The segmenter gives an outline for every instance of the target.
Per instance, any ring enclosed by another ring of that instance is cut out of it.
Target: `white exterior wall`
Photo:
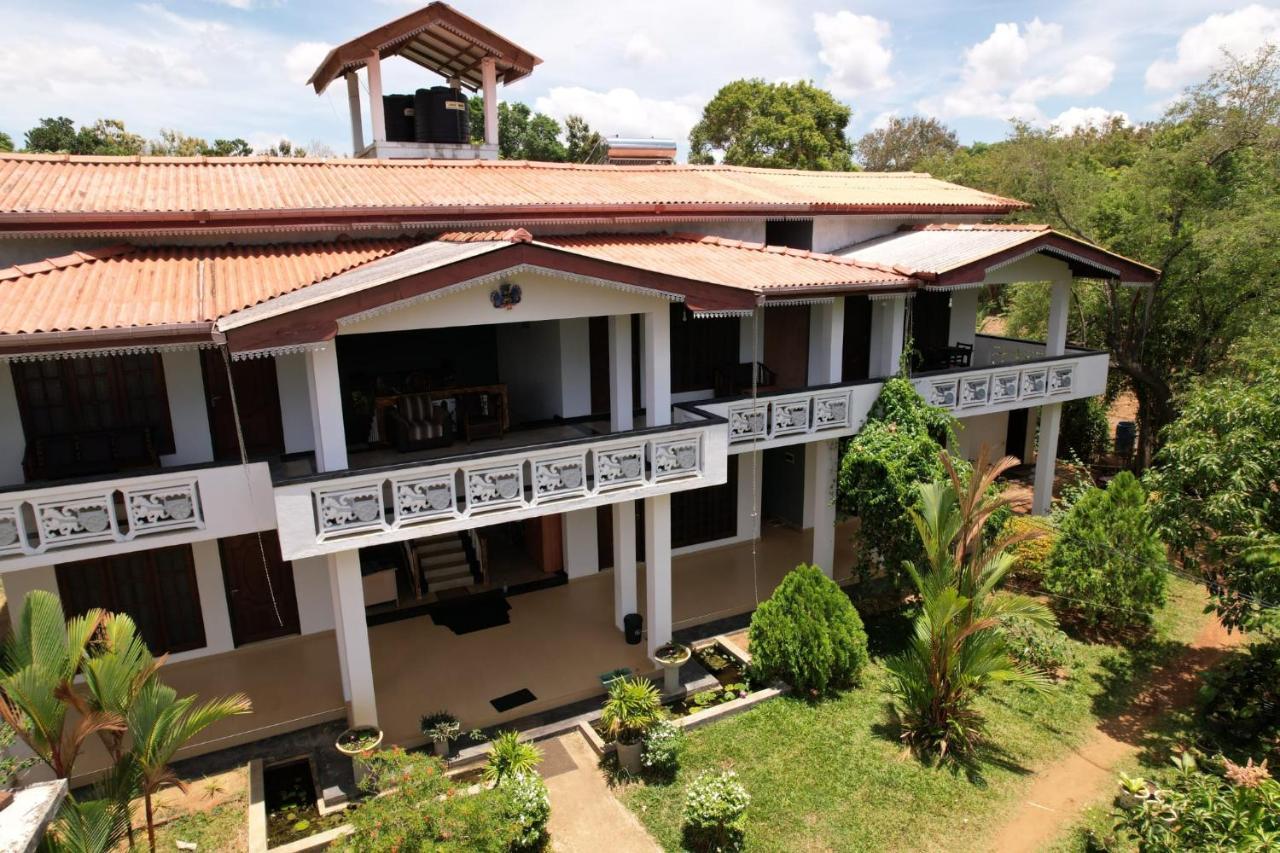
[[[987,445],[989,452],[989,458],[998,459],[1006,454],[1005,446],[1008,426],[1008,411],[1001,411],[992,413],[959,419],[955,444],[952,450],[971,461],[976,459],[982,446]]]
[[[22,463],[25,448],[25,442],[11,368],[7,362],[0,362],[0,434],[6,436],[6,440],[0,443],[0,485],[15,485],[24,482]]]
[[[321,557],[313,557],[292,561],[292,568],[298,609],[301,634],[308,634],[331,630],[335,628],[334,613],[326,558]]]
[[[561,402],[559,412],[562,417],[569,418],[591,414],[591,385],[590,381],[591,365],[589,319],[584,317],[559,321],[559,346]]]
[[[201,364],[201,353],[195,349],[163,352],[161,356],[176,453],[160,456],[160,463],[165,466],[176,466],[213,461],[213,452]]]
[[[275,358],[285,452],[294,453],[314,450],[314,429],[312,424],[307,382],[307,361],[304,353],[279,354]]]
[[[979,287],[952,291],[948,344],[966,343],[972,346],[975,340],[978,307]]]
[[[496,336],[499,375],[507,386],[511,420],[513,425],[523,421],[546,420],[560,413],[564,401],[560,353],[560,324],[553,322],[536,322],[526,326],[520,325],[500,328]]]

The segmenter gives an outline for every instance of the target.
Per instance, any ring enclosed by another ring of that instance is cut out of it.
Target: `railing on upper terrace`
[[[837,438],[855,434],[862,426],[880,391],[883,380],[860,380],[854,382],[812,387],[797,391],[770,392],[752,397],[737,397],[700,401],[692,404],[703,410],[723,417],[727,420],[729,452],[734,453],[811,441],[816,434],[826,438]]]

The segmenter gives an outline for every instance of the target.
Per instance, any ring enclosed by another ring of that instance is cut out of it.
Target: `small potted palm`
[[[420,725],[422,734],[432,741],[435,755],[443,758],[447,756],[450,742],[460,736],[461,730],[459,721],[447,712],[441,711],[426,715],[421,718]]]
[[[615,742],[619,765],[625,771],[633,775],[640,773],[642,741],[647,731],[661,718],[662,708],[659,694],[653,683],[641,678],[621,678],[610,683],[607,697],[603,707],[601,721],[607,733]]]
[[[679,674],[681,667],[691,658],[691,650],[688,646],[672,641],[661,646],[654,652],[654,659],[662,667],[664,676],[663,687],[664,695],[670,696],[676,693],[680,687]]]

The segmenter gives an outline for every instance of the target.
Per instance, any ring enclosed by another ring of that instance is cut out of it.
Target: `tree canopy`
[[[949,155],[960,147],[955,132],[936,119],[917,115],[906,117],[891,117],[885,127],[870,131],[859,139],[855,146],[857,160],[863,168],[872,171],[913,171],[919,163],[929,157]]]
[[[735,81],[724,86],[705,107],[701,118],[691,131],[689,160],[693,163],[712,163],[716,152],[723,152],[723,163],[733,165],[816,170],[854,170],[852,145],[845,132],[853,111],[828,92],[808,82],[772,83],[756,78]]]
[[[90,155],[223,156],[249,156],[255,152],[243,138],[216,139],[211,143],[200,137],[191,136],[174,129],[162,129],[158,137],[149,140],[127,130],[122,120],[103,118],[77,128],[75,121],[65,116],[43,118],[25,133],[23,150],[27,152],[62,153]],[[0,133],[0,151],[13,150],[12,141],[6,134]],[[292,148],[299,156],[306,156],[302,148]],[[282,145],[288,147],[289,143],[283,140]]]
[[[1163,272],[1151,290],[1127,288],[1111,281],[1078,288],[1072,330],[1088,335],[1083,343],[1105,348],[1139,402],[1139,462],[1146,465],[1157,448],[1160,431],[1176,416],[1175,393],[1220,360],[1258,314],[1271,311],[1280,272],[1280,55],[1273,47],[1248,60],[1230,59],[1204,83],[1192,87],[1155,122],[1133,127],[1118,119],[1100,127],[1083,127],[1066,136],[1020,124],[1006,142],[958,149],[950,155],[930,157],[918,165],[941,178],[1029,201],[1035,207],[1019,215],[1025,220],[1040,221],[1160,268]],[[1037,298],[1031,288],[1010,288],[1008,299]]]
[[[555,162],[590,163],[604,162],[608,146],[600,134],[592,130],[584,118],[577,115],[567,115],[563,126],[553,117],[535,111],[524,103],[503,101],[498,104],[499,156],[503,159]],[[471,98],[468,102],[470,134],[474,142],[482,141],[484,132],[483,99]]]

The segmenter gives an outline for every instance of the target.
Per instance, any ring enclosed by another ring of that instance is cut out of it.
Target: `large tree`
[[[1007,142],[960,151],[947,158],[932,158],[924,168],[941,177],[1026,200],[1035,206],[1022,217],[1041,221],[1162,269],[1153,289],[1132,289],[1113,282],[1099,283],[1078,326],[1090,330],[1091,343],[1109,349],[1120,374],[1139,402],[1139,463],[1146,465],[1157,448],[1160,431],[1176,417],[1175,393],[1192,377],[1214,366],[1258,314],[1274,310],[1272,297],[1280,280],[1280,55],[1273,47],[1248,60],[1231,59],[1205,82],[1192,88],[1157,121],[1135,128],[1116,121],[1102,127],[1082,128],[1066,137],[1020,124]]]
[[[0,132],[0,152],[12,152],[14,149],[14,144],[11,136],[4,132]]]
[[[850,170],[854,168],[852,145],[845,133],[853,111],[828,92],[804,81],[793,83],[771,83],[758,78],[734,81],[723,87],[705,107],[701,119],[691,131],[689,161],[695,163],[714,163],[715,152],[723,152],[723,162],[732,165],[818,170]]]
[[[99,119],[90,125],[83,125],[77,130],[73,120],[64,116],[53,118],[42,118],[37,125],[26,132],[24,151],[35,152],[67,153],[86,155],[134,155],[143,153],[146,143],[142,136],[127,131],[123,122],[117,119]]]
[[[503,101],[498,106],[499,155],[501,159],[525,160],[547,162],[603,162],[607,153],[607,147],[602,136],[591,129],[585,119],[577,115],[567,115],[563,126],[551,116],[535,111],[525,103]],[[481,98],[471,98],[468,103],[470,132],[473,142],[482,142],[484,133],[483,102]]]
[[[859,139],[855,146],[858,162],[863,168],[873,171],[913,171],[920,162],[929,157],[951,154],[960,146],[955,132],[936,119],[917,116],[891,117],[885,126],[869,132]]]

